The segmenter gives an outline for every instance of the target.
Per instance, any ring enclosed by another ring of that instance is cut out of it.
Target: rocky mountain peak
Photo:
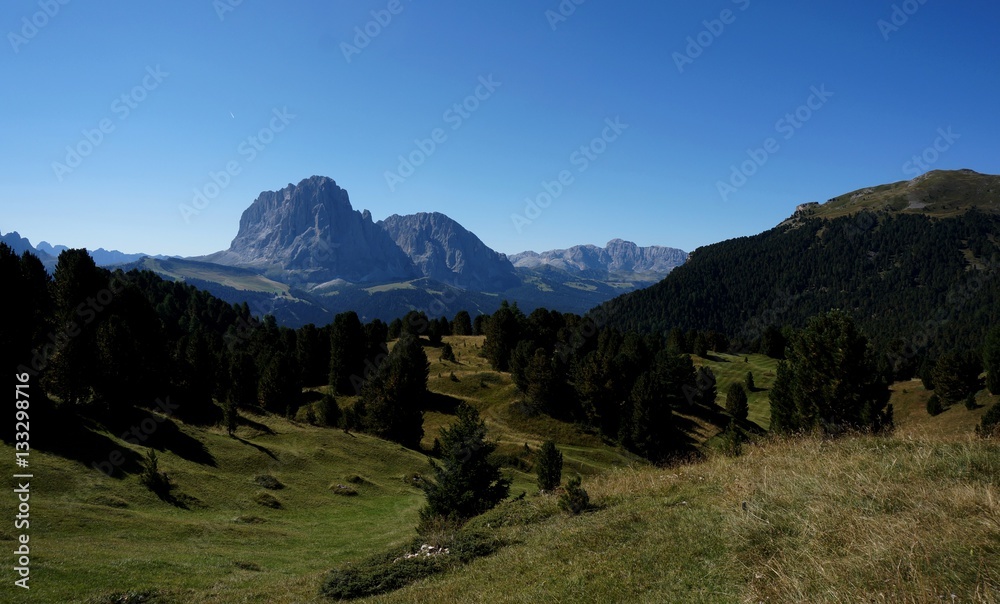
[[[501,291],[519,283],[514,267],[504,254],[496,252],[484,244],[478,237],[444,214],[433,212],[405,216],[393,215],[378,223],[425,276],[462,288],[484,291]]]
[[[314,284],[337,279],[355,282],[408,279],[420,276],[412,263],[385,232],[372,222],[370,212],[362,213],[353,209],[347,191],[328,177],[314,176],[295,185],[290,184],[280,191],[264,191],[242,215],[238,234],[227,251],[210,256],[206,260],[233,265],[295,272],[298,280]]]

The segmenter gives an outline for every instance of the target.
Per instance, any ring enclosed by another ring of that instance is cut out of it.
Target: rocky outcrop
[[[407,255],[424,276],[461,288],[482,291],[502,291],[520,283],[514,267],[505,255],[494,251],[483,243],[478,237],[444,214],[438,213],[420,213],[406,216],[393,215],[378,223]]]

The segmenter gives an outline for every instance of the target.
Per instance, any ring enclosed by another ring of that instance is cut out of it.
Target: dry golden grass
[[[645,467],[612,470],[583,483],[599,510],[575,518],[560,514],[530,525],[501,528],[516,544],[491,557],[371,601],[386,602],[812,602],[835,603],[878,602],[1000,602],[1000,450],[995,443],[859,436],[830,440],[809,438],[747,446],[741,458],[714,457],[705,462],[660,469]]]

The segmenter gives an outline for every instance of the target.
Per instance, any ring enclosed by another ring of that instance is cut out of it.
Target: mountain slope
[[[673,328],[718,330],[735,339],[735,347],[750,347],[768,325],[802,325],[809,316],[837,307],[850,311],[883,348],[894,348],[909,359],[954,348],[979,349],[986,327],[999,321],[1000,273],[1000,205],[987,186],[976,186],[985,193],[940,202],[940,210],[951,214],[934,218],[911,208],[904,212],[880,208],[843,216],[843,195],[827,206],[801,207],[791,219],[764,233],[698,248],[687,262],[657,285],[610,301],[601,307],[612,326],[662,334]],[[915,188],[934,182],[934,190],[962,190],[972,176],[964,172],[935,173],[916,179]],[[907,185],[888,185],[896,191]]]

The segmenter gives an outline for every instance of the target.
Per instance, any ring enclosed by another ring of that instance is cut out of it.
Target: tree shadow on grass
[[[265,454],[277,461],[278,459],[276,455],[272,451],[265,447],[252,442],[237,436],[233,435],[233,438],[242,443],[252,447]]]
[[[174,420],[164,415],[156,414],[144,409],[133,409],[117,416],[107,424],[108,430],[130,443],[152,448],[161,451],[168,451],[188,461],[216,468],[216,461],[202,442],[182,431]]]
[[[263,434],[270,435],[275,435],[274,430],[265,424],[252,420],[245,414],[240,414],[238,421],[238,425],[246,426]]]
[[[428,392],[425,398],[423,407],[425,411],[432,411],[447,414],[455,414],[459,405],[464,402],[460,399],[449,395],[432,392]]]

